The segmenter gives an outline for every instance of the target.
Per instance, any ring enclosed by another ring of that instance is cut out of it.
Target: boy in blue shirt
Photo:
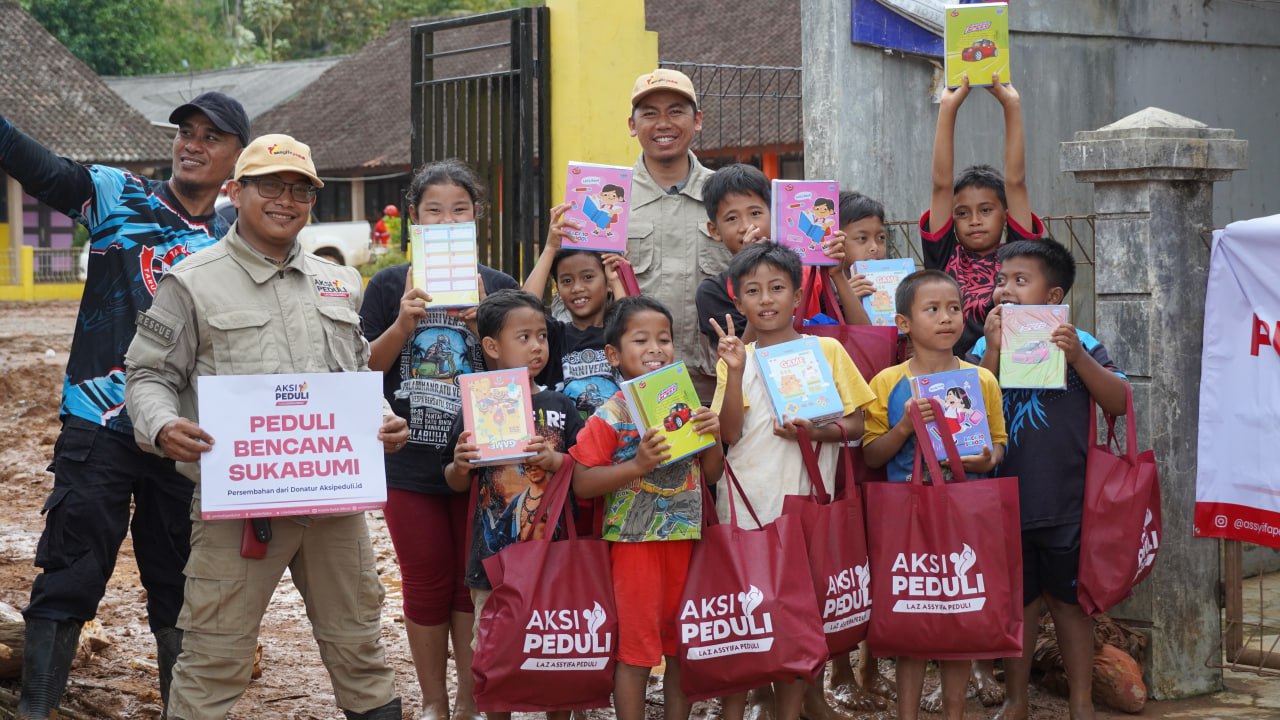
[[[1010,444],[999,474],[1019,477],[1022,538],[1024,614],[1024,655],[1005,660],[1007,698],[1000,716],[1004,720],[1025,720],[1029,717],[1028,686],[1042,597],[1051,613],[1066,668],[1070,691],[1071,720],[1092,720],[1091,678],[1094,648],[1092,619],[1082,612],[1076,598],[1089,420],[1092,399],[1108,414],[1122,416],[1127,410],[1126,378],[1115,368],[1102,344],[1091,335],[1066,323],[1054,330],[1050,341],[1064,352],[1068,366],[1065,390],[1010,389],[1003,396]],[[1045,305],[1060,304],[1074,282],[1075,262],[1069,251],[1054,240],[1013,241],[998,251],[1000,269],[995,278],[995,308],[986,316],[985,337],[974,346],[969,358],[998,375],[1002,321],[1002,304]]]

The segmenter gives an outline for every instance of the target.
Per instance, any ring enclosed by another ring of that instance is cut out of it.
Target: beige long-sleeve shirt
[[[659,300],[672,312],[674,323],[673,331],[677,357],[699,373],[713,378],[715,374],[715,359],[700,333],[695,299],[697,287],[703,279],[713,277],[727,268],[731,255],[724,245],[712,239],[707,228],[707,216],[702,199],[702,188],[713,172],[699,163],[694,153],[689,152],[690,172],[683,187],[673,194],[658,185],[650,175],[641,156],[635,164],[628,224],[628,260],[632,265],[643,293]]]
[[[238,234],[235,225],[220,242],[188,258],[168,273],[160,284],[151,308],[138,316],[136,334],[126,355],[126,402],[134,423],[136,440],[141,448],[160,455],[155,438],[166,424],[182,416],[198,423],[196,380],[198,376],[320,372],[367,372],[368,345],[360,330],[359,309],[363,286],[357,270],[333,264],[295,248],[282,267],[256,252]],[[199,463],[177,463],[178,471],[199,483]]]

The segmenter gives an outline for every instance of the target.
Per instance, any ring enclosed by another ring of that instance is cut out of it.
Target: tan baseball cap
[[[270,134],[257,137],[241,152],[234,171],[234,178],[251,177],[283,172],[296,172],[306,176],[317,188],[325,186],[316,173],[309,146],[296,140],[290,136],[281,134]]]
[[[635,81],[631,97],[631,103],[633,107],[644,97],[654,92],[668,90],[684,96],[697,105],[697,95],[691,80],[688,76],[681,72],[665,68],[660,68],[652,72],[642,75]]]

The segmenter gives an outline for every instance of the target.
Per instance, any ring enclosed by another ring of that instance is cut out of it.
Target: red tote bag
[[[827,652],[807,565],[804,536],[798,516],[786,514],[754,531],[738,528],[734,493],[729,492],[731,523],[718,524],[713,510],[704,513],[706,527],[694,547],[677,620],[681,688],[692,702],[764,686],[772,681],[813,680],[826,662]],[[726,463],[725,477],[745,500],[740,486]],[[711,497],[704,487],[704,503],[713,508]],[[754,510],[744,502],[757,524]]]
[[[1091,616],[1107,611],[1131,595],[1133,590],[1153,569],[1162,536],[1161,499],[1157,466],[1153,451],[1135,452],[1137,438],[1131,387],[1126,386],[1127,397],[1125,449],[1119,450],[1115,429],[1116,417],[1107,415],[1108,437],[1105,443],[1097,443],[1096,410],[1091,404],[1089,447],[1086,464],[1085,492],[1081,530],[1081,546],[1077,594],[1082,609]]]
[[[910,482],[879,482],[867,484],[867,522],[872,574],[872,614],[868,638],[873,654],[945,660],[982,659],[1018,656],[1022,651],[1022,560],[1017,477],[946,481],[930,443],[917,442],[913,473]],[[948,433],[942,433],[951,468],[961,468],[961,458]],[[912,404],[911,415],[917,438],[928,436],[920,411]],[[932,484],[922,483],[921,456],[927,465]],[[934,415],[942,418],[941,406],[934,400]]]
[[[623,260],[618,265],[616,269],[617,274],[625,292],[627,297],[638,296],[642,294],[637,277],[634,272],[633,267],[629,262]]]
[[[811,303],[816,290],[815,274],[821,269],[805,270],[801,302],[793,317],[793,326],[799,333],[822,337],[832,337],[842,344],[865,380],[869,382],[876,374],[896,363],[899,335],[896,327],[850,325],[846,324],[841,307],[831,286],[829,275],[822,283],[821,293],[838,324],[832,325],[804,325],[804,313]]]
[[[866,637],[871,614],[870,565],[866,542],[864,514],[859,492],[851,483],[833,498],[827,494],[815,451],[805,431],[801,428],[799,443],[811,484],[811,494],[785,496],[782,514],[799,516],[805,537],[809,567],[828,650],[831,655],[846,653],[852,650]],[[840,459],[846,473],[852,476],[852,448],[847,447],[847,437],[840,427],[845,441],[840,448]]]
[[[482,610],[473,663],[474,693],[478,708],[484,712],[549,711],[606,707],[611,703],[617,635],[617,619],[608,546],[605,541],[577,537],[572,512],[564,511],[574,464],[567,461],[548,485],[549,495],[536,521],[554,523],[563,516],[566,531],[564,540],[536,539],[512,544],[483,562],[493,590]]]

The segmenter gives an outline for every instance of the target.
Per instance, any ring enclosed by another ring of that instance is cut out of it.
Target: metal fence
[[[73,283],[84,279],[79,263],[81,252],[79,248],[34,248],[34,282],[39,283]]]
[[[21,282],[20,273],[20,250],[18,246],[11,243],[7,252],[0,253],[0,284],[5,285],[16,285]]]
[[[1280,619],[1276,618],[1274,594],[1268,595],[1263,553],[1254,553],[1258,567],[1251,569],[1245,568],[1243,542],[1235,540],[1222,541],[1223,579],[1222,596],[1223,618],[1221,643],[1206,661],[1206,666],[1254,673],[1263,676],[1280,677]],[[1272,614],[1268,618],[1268,605],[1272,606]],[[1252,574],[1250,578],[1244,577],[1247,570]]]
[[[1096,315],[1095,276],[1094,260],[1095,256],[1095,215],[1065,215],[1042,217],[1046,233],[1070,249],[1076,260],[1076,280],[1063,302],[1071,306],[1071,322],[1078,327],[1092,333],[1095,328]],[[923,265],[921,241],[916,220],[904,221],[891,221],[886,223],[887,243],[887,255],[893,258],[912,258],[919,267]]]
[[[445,158],[459,158],[474,168],[490,191],[489,213],[477,219],[482,262],[523,278],[533,265],[533,242],[545,232],[544,210],[549,190],[545,161],[549,144],[549,48],[548,15],[546,7],[527,7],[412,26],[411,153],[414,167]]]
[[[661,61],[660,67],[678,70],[689,76],[699,95],[699,109],[703,111],[703,128],[691,147],[695,151],[729,148],[801,146],[803,142],[803,121],[801,69],[797,67],[743,66],[671,61]]]

